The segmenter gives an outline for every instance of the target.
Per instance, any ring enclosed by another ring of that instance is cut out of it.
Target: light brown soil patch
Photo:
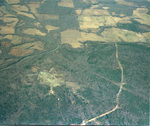
[[[13,38],[12,39],[11,43],[13,44],[17,44],[21,43],[22,39],[22,37],[15,35],[11,37]]]
[[[30,35],[36,35],[45,36],[47,34],[45,33],[44,33],[39,30],[35,28],[26,28],[28,29],[23,29],[22,32],[23,33]]]
[[[128,42],[137,42],[141,41],[142,42],[146,42],[145,37],[144,39],[144,35],[143,37],[142,34],[131,31],[121,29],[115,28],[108,28],[106,29],[101,33],[104,38],[111,42],[119,42],[123,41]]]
[[[72,45],[73,48],[77,48],[82,46],[82,43],[80,42],[89,41],[105,41],[106,43],[106,39],[105,39],[101,36],[99,36],[93,33],[80,32],[80,31],[73,29],[68,29],[62,32],[61,33],[61,43],[64,44],[62,43],[67,43],[71,45]]]
[[[7,39],[11,40],[13,36],[11,35],[7,35],[3,37],[3,39]]]
[[[61,2],[58,2],[58,6],[60,6],[67,7],[74,8],[74,5],[72,0],[61,0]]]
[[[24,11],[28,12],[30,10],[24,5],[11,5],[11,9],[17,12],[20,11]]]
[[[35,19],[35,17],[31,14],[26,13],[24,12],[18,11],[17,14],[23,15],[33,19]]]
[[[14,34],[15,32],[15,30],[13,26],[0,26],[0,33],[3,34]]]
[[[146,38],[147,39],[148,39],[150,43],[150,32],[145,32],[147,33],[143,33],[143,34]]]
[[[147,15],[148,9],[146,8],[138,8],[135,10],[133,10],[133,15],[131,17],[136,19],[133,20],[135,20],[141,23],[141,24],[145,24],[150,26],[150,16],[148,13]]]
[[[5,1],[9,4],[15,4],[20,3],[20,0],[7,0]]]
[[[59,27],[55,27],[50,25],[47,25],[45,26],[48,31],[48,32],[52,30],[56,30],[60,28]]]
[[[34,51],[30,49],[16,48],[12,48],[9,53],[10,54],[16,56],[24,56],[32,53]]]
[[[4,17],[0,18],[1,20],[2,18],[3,22],[7,23],[7,26],[15,26],[17,24],[18,20],[18,18],[14,18],[6,16],[2,16]]]

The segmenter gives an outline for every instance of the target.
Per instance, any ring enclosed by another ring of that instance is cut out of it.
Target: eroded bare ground
[[[148,125],[149,99],[149,67],[150,59],[147,57],[150,55],[149,48],[150,25],[149,22],[150,18],[148,5],[150,4],[148,0],[141,2],[137,1],[117,0],[106,1],[100,0],[83,0],[79,1],[75,0],[36,0],[38,1],[5,0],[0,7],[0,20],[2,24],[0,27],[0,78],[0,87],[2,92],[0,96],[1,101],[0,106],[2,115],[0,118],[0,124],[68,124],[75,124],[86,125],[90,124],[99,125]]]

